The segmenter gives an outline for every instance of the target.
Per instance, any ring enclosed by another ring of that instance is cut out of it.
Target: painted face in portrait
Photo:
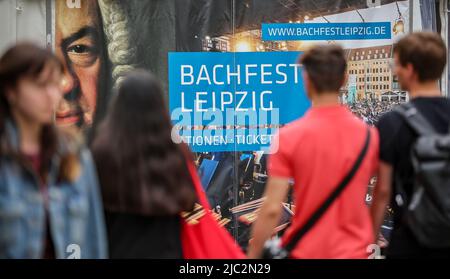
[[[92,124],[97,107],[97,101],[100,90],[99,85],[101,70],[106,62],[103,58],[104,48],[102,25],[97,1],[89,0],[82,0],[79,7],[67,4],[71,1],[56,1],[56,38],[55,51],[59,58],[64,61],[65,69],[65,77],[63,85],[64,91],[64,97],[58,107],[56,114],[56,120],[58,125],[76,125],[80,127],[87,127]]]

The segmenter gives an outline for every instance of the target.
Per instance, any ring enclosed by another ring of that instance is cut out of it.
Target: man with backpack
[[[397,107],[382,116],[377,124],[380,138],[380,167],[371,210],[376,235],[381,225],[387,203],[392,202],[394,213],[394,227],[387,252],[387,258],[450,258],[450,252],[450,100],[441,94],[439,82],[447,61],[447,48],[438,33],[418,32],[406,36],[394,45],[394,59],[393,70],[403,90],[407,90],[412,101]]]

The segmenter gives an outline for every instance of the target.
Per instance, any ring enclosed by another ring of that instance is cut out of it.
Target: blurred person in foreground
[[[89,152],[74,133],[64,132],[55,126],[55,110],[63,95],[63,65],[51,52],[29,43],[21,43],[7,50],[0,60],[0,258],[105,258],[107,254],[106,237],[102,207],[95,169]]]
[[[142,70],[131,72],[124,80],[112,104],[93,141],[92,148],[98,171],[103,194],[111,258],[232,258],[241,257],[230,236],[211,217],[205,195],[196,172],[192,156],[187,146],[182,142],[178,143],[172,139],[172,125],[159,81],[151,74]],[[188,224],[182,213],[191,212],[194,208],[197,218],[192,217],[195,225]]]

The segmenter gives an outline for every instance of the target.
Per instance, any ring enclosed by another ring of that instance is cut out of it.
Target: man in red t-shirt
[[[265,241],[271,237],[282,213],[281,203],[285,201],[289,188],[289,179],[294,178],[295,215],[282,240],[285,244],[304,224],[329,196],[352,167],[364,145],[367,134],[367,125],[352,114],[347,107],[340,105],[339,98],[339,90],[345,82],[347,65],[343,49],[337,45],[312,47],[299,58],[304,70],[303,75],[306,92],[313,105],[303,117],[281,129],[276,142],[272,147],[272,154],[269,160],[269,180],[265,194],[267,198],[253,227],[253,239],[250,244],[248,254],[250,258],[260,258]],[[293,258],[368,258],[368,246],[375,241],[368,207],[364,204],[369,180],[375,173],[378,166],[378,135],[376,129],[370,127],[371,139],[367,153],[354,177],[315,225],[308,231],[296,246],[289,256]]]

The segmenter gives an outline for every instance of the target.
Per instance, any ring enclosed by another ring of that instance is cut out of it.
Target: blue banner
[[[169,54],[169,104],[172,120],[181,137],[196,152],[217,151],[255,151],[264,149],[269,147],[279,125],[287,124],[301,116],[310,105],[303,88],[302,69],[296,62],[301,52],[257,52],[235,53],[201,52],[184,53],[174,52]]]
[[[267,41],[300,40],[304,41],[319,40],[370,40],[391,39],[391,22],[372,22],[360,23],[356,22],[357,23],[280,23],[262,24],[262,40]]]

